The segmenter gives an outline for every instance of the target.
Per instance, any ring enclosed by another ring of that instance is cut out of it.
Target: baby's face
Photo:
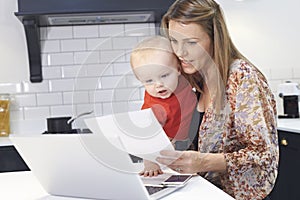
[[[164,52],[158,53],[150,53],[149,56],[145,56],[144,58],[138,59],[133,63],[133,69],[137,77],[142,83],[144,85],[145,89],[151,96],[159,98],[165,99],[171,96],[171,95],[175,90],[178,84],[178,76],[181,74],[178,70],[178,62],[175,56],[172,54]]]

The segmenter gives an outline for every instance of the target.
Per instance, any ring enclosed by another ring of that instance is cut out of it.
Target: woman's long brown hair
[[[223,14],[223,13],[219,5],[213,0],[176,0],[171,6],[167,12],[163,17],[161,25],[161,33],[168,37],[169,21],[172,20],[186,24],[193,23],[199,24],[204,29],[211,39],[213,51],[212,59],[217,67],[224,87],[226,85],[229,74],[229,68],[234,60],[239,58],[244,59],[248,61],[238,50],[233,43],[229,35]],[[202,88],[199,88],[199,82],[203,83],[204,80],[199,73],[191,75],[186,75],[183,73],[190,83],[194,87],[200,92],[202,92]]]

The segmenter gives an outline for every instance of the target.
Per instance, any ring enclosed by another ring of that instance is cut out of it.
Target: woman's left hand
[[[175,171],[179,172],[180,173],[184,173],[191,174],[203,171],[203,156],[206,154],[202,154],[196,151],[176,151],[164,150],[159,153],[163,156],[162,157],[158,157],[156,160],[160,163],[167,166]]]

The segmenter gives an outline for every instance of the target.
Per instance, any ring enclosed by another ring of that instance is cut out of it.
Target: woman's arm
[[[228,178],[225,185],[227,191],[231,191],[236,198],[246,197],[249,199],[263,199],[271,190],[274,185],[277,173],[278,157],[279,157],[276,124],[276,107],[273,95],[262,74],[254,68],[244,63],[240,63],[241,65],[236,68],[229,78],[228,90],[227,91],[231,107],[231,123],[226,134],[226,140],[224,140],[224,156],[226,160]]]
[[[161,153],[162,157],[157,158],[157,161],[162,164],[166,165],[172,169],[181,173],[191,173],[191,174],[200,172],[215,171],[223,172],[226,171],[226,164],[225,159],[223,153],[202,153],[195,151],[170,151],[164,150],[166,151],[161,151]]]

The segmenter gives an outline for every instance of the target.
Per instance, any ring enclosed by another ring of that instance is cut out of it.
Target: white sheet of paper
[[[160,156],[160,150],[174,150],[174,148],[163,129],[157,120],[151,109],[146,109],[144,110],[135,111],[124,113],[120,113],[93,118],[85,119],[87,125],[93,133],[98,134],[102,134],[114,145],[120,149],[125,151],[130,154],[155,162],[157,157]],[[90,127],[89,120],[96,120],[99,127]],[[120,138],[120,142],[116,142],[116,137]]]

